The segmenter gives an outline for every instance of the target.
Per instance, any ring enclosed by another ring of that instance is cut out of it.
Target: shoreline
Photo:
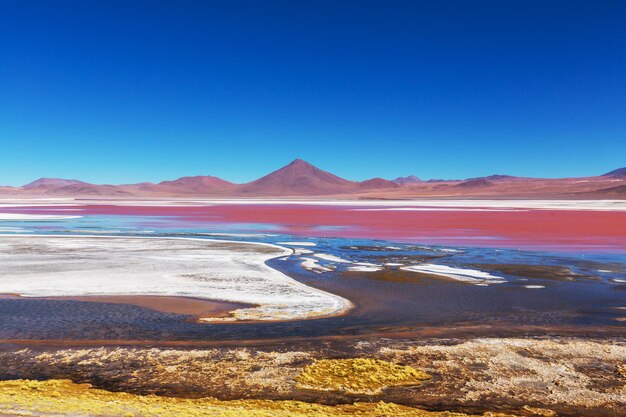
[[[22,205],[31,206],[72,206],[78,209],[82,206],[90,204],[128,206],[139,205],[167,207],[198,207],[216,205],[301,205],[330,206],[405,207],[439,207],[456,208],[460,210],[464,208],[482,208],[556,210],[626,211],[626,199],[591,199],[511,197],[491,198],[478,196],[474,198],[462,198],[451,196],[426,196],[422,198],[392,199],[372,199],[325,198],[303,198],[295,197],[275,198],[269,197],[247,198],[177,197],[165,197],[145,198],[141,197],[117,198],[112,197],[96,198],[85,196],[48,198],[39,196],[22,196],[18,198],[0,195],[0,211],[4,208],[18,207]]]
[[[212,340],[163,340],[141,339],[137,340],[123,339],[0,339],[0,352],[11,346],[20,346],[26,348],[66,348],[70,349],[93,348],[100,346],[135,348],[168,348],[193,349],[239,347],[287,347],[291,349],[299,344],[303,346],[313,343],[352,343],[360,341],[370,341],[384,340],[394,343],[405,343],[409,341],[419,344],[444,341],[453,344],[475,339],[496,340],[513,338],[540,341],[546,341],[564,339],[573,339],[583,341],[597,341],[626,343],[623,326],[618,325],[598,331],[562,326],[530,326],[520,327],[511,332],[504,324],[499,328],[489,325],[469,325],[464,327],[454,326],[443,328],[439,326],[426,327],[411,331],[394,330],[353,334],[309,336],[291,336],[278,338],[258,339],[241,338]],[[216,324],[232,325],[234,322],[220,322]],[[260,322],[241,322],[241,324],[255,324]]]
[[[60,296],[37,298],[18,297],[22,299],[72,301],[101,303],[110,304],[121,304],[138,306],[161,312],[178,314],[196,316],[195,322],[200,322],[201,319],[209,320],[215,318],[219,319],[229,317],[233,311],[239,309],[259,307],[258,305],[225,301],[183,296],[170,296],[160,295],[156,296],[142,295],[115,295],[111,296],[101,295],[94,295],[90,296]]]

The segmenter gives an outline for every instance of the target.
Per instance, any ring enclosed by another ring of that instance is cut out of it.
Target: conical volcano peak
[[[311,165],[306,161],[300,158],[296,158],[291,162],[287,165]]]
[[[355,189],[354,183],[322,170],[299,158],[294,160],[287,165],[255,181],[244,185],[240,188],[240,192],[247,194],[270,195],[299,195],[332,194],[351,191]]]
[[[299,158],[296,158],[291,162],[283,167],[284,168],[294,168],[299,169],[304,168],[308,169],[312,168],[317,169],[315,166],[304,160]]]

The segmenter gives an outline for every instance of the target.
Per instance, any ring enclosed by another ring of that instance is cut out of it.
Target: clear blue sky
[[[426,178],[463,178],[499,173],[546,177],[594,175],[626,165],[626,1],[563,0],[301,1],[288,0],[156,1],[50,1],[9,0],[0,2],[0,184],[19,185],[43,176],[68,177],[99,183],[155,181],[205,173],[238,182],[249,181],[299,157],[351,180],[414,174]]]

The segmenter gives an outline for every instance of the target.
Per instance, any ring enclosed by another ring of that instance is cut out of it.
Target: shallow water
[[[268,323],[200,324],[191,322],[192,316],[162,312],[133,305],[61,300],[30,300],[0,299],[0,340],[46,340],[173,341],[205,343],[232,341],[375,335],[395,336],[426,335],[453,337],[466,335],[563,334],[623,336],[626,332],[626,296],[626,262],[621,251],[584,250],[577,246],[563,251],[542,251],[496,246],[502,236],[483,236],[480,241],[491,240],[490,247],[471,247],[463,240],[463,246],[437,246],[424,237],[400,241],[353,237],[324,238],[319,235],[345,234],[340,225],[316,226],[314,234],[309,227],[298,230],[298,224],[215,221],[200,209],[190,212],[188,216],[147,215],[137,208],[113,216],[107,208],[92,207],[82,218],[46,221],[1,221],[2,233],[20,233],[198,237],[243,241],[282,242],[283,246],[325,254],[326,259],[317,258],[317,264],[326,268],[327,272],[319,273],[302,268],[303,258],[313,258],[315,253],[298,254],[269,261],[271,266],[306,284],[343,296],[355,303],[355,308],[345,316],[295,322]],[[443,277],[404,271],[398,265],[436,264],[464,270],[486,272],[505,281],[501,283],[477,282],[480,286]],[[352,271],[356,262],[377,265],[392,264],[381,267],[364,266],[365,271]],[[309,246],[287,242],[310,242]]]

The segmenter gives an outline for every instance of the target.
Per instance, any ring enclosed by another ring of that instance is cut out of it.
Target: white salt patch
[[[390,207],[388,208],[383,208],[351,209],[351,211],[369,212],[388,211],[426,211],[430,212],[439,211],[449,212],[452,211],[456,212],[461,211],[484,212],[506,212],[529,211],[524,209],[506,209],[494,208],[490,209],[486,208],[478,208],[462,207],[454,208],[432,207]]]
[[[303,262],[301,264],[302,267],[310,271],[318,273],[327,272],[333,271],[331,270],[333,269],[320,265],[318,260],[313,258],[302,258]]]
[[[278,198],[272,199],[265,198],[261,199],[203,199],[199,198],[189,199],[145,199],[138,198],[129,200],[110,199],[80,200],[84,205],[95,204],[107,204],[119,206],[132,206],[136,205],[149,206],[192,206],[233,205],[266,205],[279,204],[343,206],[356,208],[367,207],[374,207],[393,208],[402,207],[423,209],[442,208],[456,208],[464,210],[468,208],[485,209],[542,209],[565,210],[597,210],[626,211],[626,200],[534,200],[504,199],[500,200],[436,199],[390,200],[330,200],[326,199],[314,200],[282,199]],[[79,205],[73,198],[64,198],[26,199],[22,198],[12,199],[2,199],[0,207],[50,205]]]
[[[399,263],[387,262],[389,263],[384,263],[385,266],[402,266],[405,264]]]
[[[321,259],[333,262],[342,263],[349,263],[351,262],[347,260],[337,256],[331,254],[321,253],[315,253],[314,256]]]
[[[618,283],[626,283],[626,280],[622,279],[611,279],[611,281]]]
[[[540,289],[545,288],[545,286],[539,285],[526,285],[523,287],[530,289]]]
[[[300,246],[317,246],[315,242],[298,241],[295,241],[291,242],[277,242],[275,243],[283,245]]]
[[[360,265],[356,266],[351,266],[347,268],[347,270],[357,272],[374,272],[382,270],[383,268],[379,266],[371,266]]]
[[[293,250],[295,255],[313,254],[314,252],[308,249],[300,248],[296,248],[294,249]]]
[[[5,213],[0,213],[0,220],[9,221],[38,221],[61,220],[81,218],[83,216],[69,215],[49,215],[27,214]]]
[[[386,246],[385,249],[396,250],[400,250],[403,248],[392,246]]]
[[[418,265],[414,265],[402,267],[402,270],[425,273],[442,276],[445,277],[460,281],[472,283],[482,283],[486,282],[493,283],[503,283],[507,281],[502,278],[486,272],[476,270],[460,268],[456,268],[443,265],[429,264],[420,264]]]
[[[198,233],[196,234],[205,236],[226,237],[246,237],[250,238],[261,237],[271,237],[278,236],[274,234],[254,233],[221,233],[216,232],[214,233],[210,233],[206,232],[208,233]]]
[[[597,270],[598,272],[605,273],[611,273],[614,271],[608,270],[604,270],[601,269]]]
[[[28,297],[114,295],[144,295],[193,297],[253,304],[258,306],[234,311],[235,319],[286,320],[336,315],[351,308],[352,304],[344,298],[305,285],[266,265],[267,260],[291,255],[291,250],[265,243],[182,238],[135,237],[12,235],[4,234],[0,240],[0,263],[2,270],[0,277],[0,293],[13,293]],[[27,254],[19,249],[27,245],[33,248]]]
[[[32,230],[24,229],[26,228],[14,227],[0,227],[0,233],[32,233]]]
[[[72,229],[67,231],[74,233],[102,234],[117,234],[124,233],[123,231],[111,229],[112,230],[100,229]]]

